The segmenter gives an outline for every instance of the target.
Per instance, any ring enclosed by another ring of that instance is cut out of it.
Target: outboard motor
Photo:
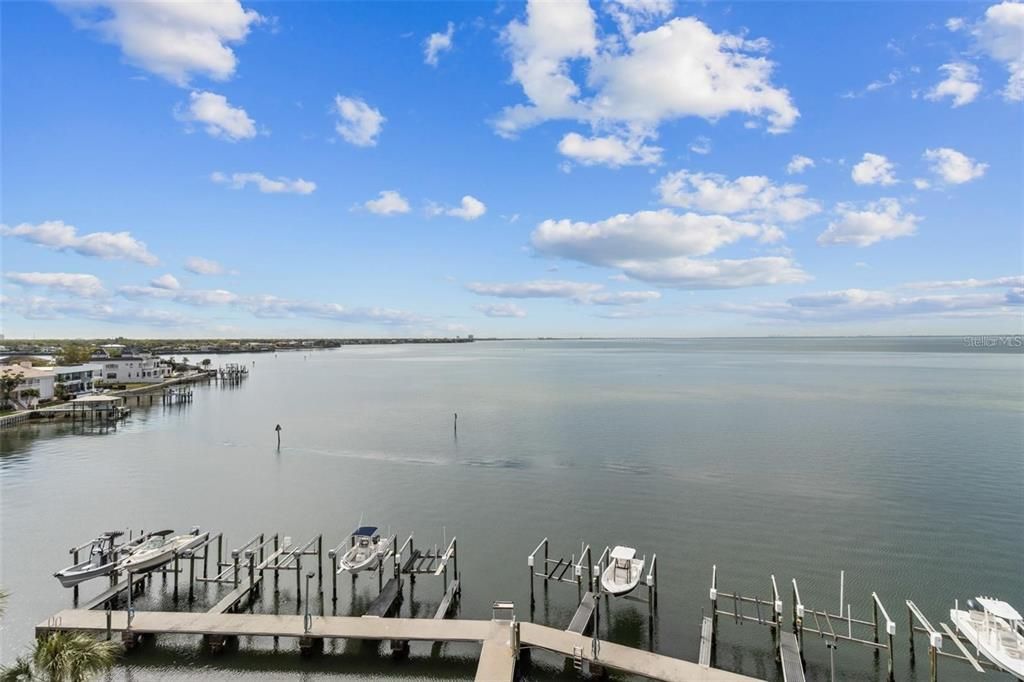
[[[966,602],[966,605],[969,611],[982,611],[984,610],[980,605],[975,602],[973,598],[969,598]]]

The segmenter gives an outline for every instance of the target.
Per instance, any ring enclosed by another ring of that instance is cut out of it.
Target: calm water
[[[253,374],[240,388],[199,386],[190,406],[135,406],[132,418],[114,431],[48,426],[3,431],[0,453],[0,583],[13,592],[3,624],[2,660],[7,663],[31,640],[32,626],[71,602],[50,574],[68,563],[67,548],[112,527],[221,529],[233,547],[264,530],[303,540],[322,531],[329,546],[341,541],[360,518],[431,544],[458,535],[464,586],[461,617],[488,617],[493,599],[515,600],[519,617],[530,617],[527,556],[544,536],[551,538],[552,554],[577,552],[582,540],[598,547],[621,543],[658,556],[660,596],[654,639],[649,639],[645,605],[614,601],[601,636],[695,660],[712,565],[718,564],[721,589],[768,596],[773,572],[785,588],[796,577],[806,604],[837,609],[839,570],[845,569],[854,616],[870,618],[870,592],[877,591],[898,623],[898,679],[927,680],[927,657],[908,668],[904,599],[913,599],[937,622],[955,599],[989,592],[1024,606],[1024,355],[975,351],[951,340],[865,340],[485,342],[449,346],[351,347],[334,351],[212,358],[249,363]],[[414,645],[410,661],[392,664],[357,643],[338,642],[318,659],[301,660],[286,642],[242,642],[242,651],[215,657],[202,653],[196,639],[166,639],[132,655],[112,679],[316,679],[331,673],[345,678],[472,679],[476,647]],[[722,621],[719,666],[775,680],[767,628]],[[575,588],[553,584],[533,618],[564,628],[575,606]],[[841,644],[836,659],[843,680],[883,679],[868,650]],[[428,614],[441,596],[440,580],[421,579],[402,613]],[[340,582],[339,614],[366,606],[377,581]],[[827,678],[828,653],[822,641],[807,637],[810,675]],[[168,589],[158,579],[138,608],[171,608]],[[560,675],[561,660],[539,655],[533,680]],[[294,581],[282,578],[279,609],[295,612]],[[972,679],[963,665],[945,662],[945,679]],[[218,593],[210,588],[196,607],[214,602]],[[283,426],[283,447],[276,449],[276,423]],[[452,412],[459,412],[457,439],[452,430]],[[260,609],[274,608],[270,589]]]

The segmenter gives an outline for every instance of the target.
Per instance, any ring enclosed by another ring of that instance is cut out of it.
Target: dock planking
[[[398,576],[390,578],[373,602],[368,607],[365,616],[382,618],[387,616],[393,609],[397,600],[400,604],[403,581]]]
[[[80,607],[85,610],[91,610],[102,606],[128,588],[129,582],[127,578],[115,584]],[[137,585],[146,579],[149,574],[135,574],[131,576],[131,581],[133,585]]]
[[[475,677],[476,682],[513,682],[515,674],[516,660],[514,653],[508,643],[493,639],[484,641],[482,647]]]
[[[784,682],[805,682],[805,674],[800,653],[799,643],[795,634],[791,632],[782,632],[780,638],[780,658]]]
[[[460,584],[458,579],[454,579],[448,586],[444,596],[441,601],[435,614],[433,619],[442,619],[446,618],[453,605],[456,596],[460,589]]]
[[[579,634],[586,634],[592,621],[596,605],[597,596],[592,592],[588,591],[584,595],[577,610],[574,615],[567,629],[568,632]]]

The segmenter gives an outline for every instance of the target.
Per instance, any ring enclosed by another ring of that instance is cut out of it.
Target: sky
[[[1024,322],[1024,3],[715,2],[694,4],[661,0],[487,2],[204,2],[0,2],[2,330],[6,338],[100,337],[691,336],[1021,333]]]

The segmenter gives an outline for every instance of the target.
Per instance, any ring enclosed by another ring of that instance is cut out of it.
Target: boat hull
[[[87,562],[65,569],[54,574],[64,588],[70,588],[92,579],[108,575],[115,569],[116,563],[109,563],[95,566]]]
[[[617,572],[614,566],[608,566],[601,575],[601,584],[603,591],[614,596],[624,596],[636,589],[640,582],[643,570],[643,561],[637,560],[633,560],[629,572],[629,576],[627,580],[623,574],[624,569],[618,569]]]

